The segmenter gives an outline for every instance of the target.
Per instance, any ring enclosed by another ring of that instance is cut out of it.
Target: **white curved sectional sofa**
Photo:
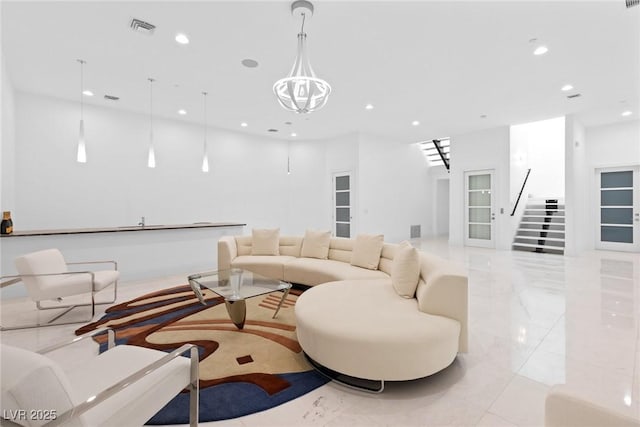
[[[442,370],[452,363],[458,352],[466,352],[468,343],[467,322],[468,318],[467,287],[467,276],[448,261],[434,255],[419,252],[419,275],[414,297],[404,297],[398,294],[392,281],[394,259],[400,245],[384,243],[375,269],[362,268],[351,264],[356,239],[330,238],[327,259],[302,257],[303,237],[279,236],[277,255],[252,255],[252,236],[224,236],[218,242],[218,269],[243,268],[257,273],[289,282],[312,286],[299,297],[295,307],[298,340],[305,353],[315,362],[335,372],[357,378],[384,382],[421,378]]]

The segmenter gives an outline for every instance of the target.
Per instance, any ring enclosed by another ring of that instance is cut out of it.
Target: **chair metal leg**
[[[39,322],[32,324],[13,326],[0,326],[0,331],[26,329],[50,326],[57,326],[82,323],[91,321],[95,315],[95,306],[98,305],[110,304],[116,301],[117,295],[117,280],[114,284],[114,299],[109,302],[105,302],[95,303],[95,293],[91,292],[91,303],[66,305],[47,307],[42,305],[40,301],[36,301],[36,306],[38,310],[53,310],[66,309],[51,319],[43,323]],[[68,313],[75,308],[80,307],[85,307],[87,306],[91,306],[91,316],[85,320],[67,322],[53,323],[56,320]]]
[[[199,358],[198,347],[195,346],[190,349],[190,383],[188,388],[190,393],[189,416],[190,427],[197,427],[199,420]]]

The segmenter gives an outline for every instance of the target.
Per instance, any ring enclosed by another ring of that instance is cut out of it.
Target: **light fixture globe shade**
[[[209,164],[208,155],[206,152],[203,157],[202,168],[202,172],[207,173],[209,172]]]
[[[148,155],[148,159],[147,164],[148,168],[155,168],[156,166],[155,151],[153,146],[151,145],[149,148]]]
[[[84,128],[84,124],[83,120],[80,120],[79,135],[77,150],[77,162],[82,163],[87,163],[86,150],[85,137]]]
[[[280,103],[285,109],[299,113],[309,113],[317,110],[323,107],[326,103],[331,92],[331,86],[325,80],[317,78],[314,73],[309,62],[306,49],[306,33],[298,33],[298,46],[296,59],[291,71],[287,77],[279,80],[274,84],[273,89],[275,95]]]

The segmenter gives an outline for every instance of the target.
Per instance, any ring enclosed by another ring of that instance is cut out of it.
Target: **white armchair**
[[[39,323],[17,326],[2,326],[0,330],[17,329],[73,323],[79,322],[53,323],[53,322],[74,308],[80,306],[91,306],[91,317],[80,322],[90,321],[95,314],[95,294],[113,284],[113,299],[99,304],[109,304],[115,302],[117,295],[117,285],[119,274],[116,261],[93,261],[66,263],[59,249],[48,249],[27,254],[16,258],[15,263],[18,276],[5,276],[0,279],[11,279],[1,284],[2,288],[23,281],[29,296],[36,304],[38,310],[66,309],[45,323]],[[66,305],[43,306],[41,301],[54,300],[62,301],[62,298],[82,294],[91,294],[91,303]],[[105,263],[112,264],[113,269],[96,271],[69,271],[69,265],[102,264]]]
[[[0,402],[3,418],[23,426],[141,426],[176,395],[186,388],[190,391],[190,404],[189,417],[191,426],[197,426],[199,406],[198,354],[197,347],[187,343],[171,353],[140,347],[124,345],[114,346],[114,332],[109,329],[99,329],[64,343],[35,352],[0,344],[2,376]],[[74,367],[73,371],[65,373],[60,365],[44,354],[94,335],[109,332],[109,349],[83,365]],[[179,355],[190,351],[190,360]]]
[[[564,385],[556,385],[551,388],[546,397],[545,404],[545,427],[640,427],[640,417],[633,418],[609,408],[594,403],[586,400],[578,396]]]

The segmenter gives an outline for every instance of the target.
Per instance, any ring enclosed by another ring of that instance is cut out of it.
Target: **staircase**
[[[558,254],[564,254],[565,238],[565,219],[564,200],[560,199],[529,199],[515,236],[512,246],[512,250]]]

